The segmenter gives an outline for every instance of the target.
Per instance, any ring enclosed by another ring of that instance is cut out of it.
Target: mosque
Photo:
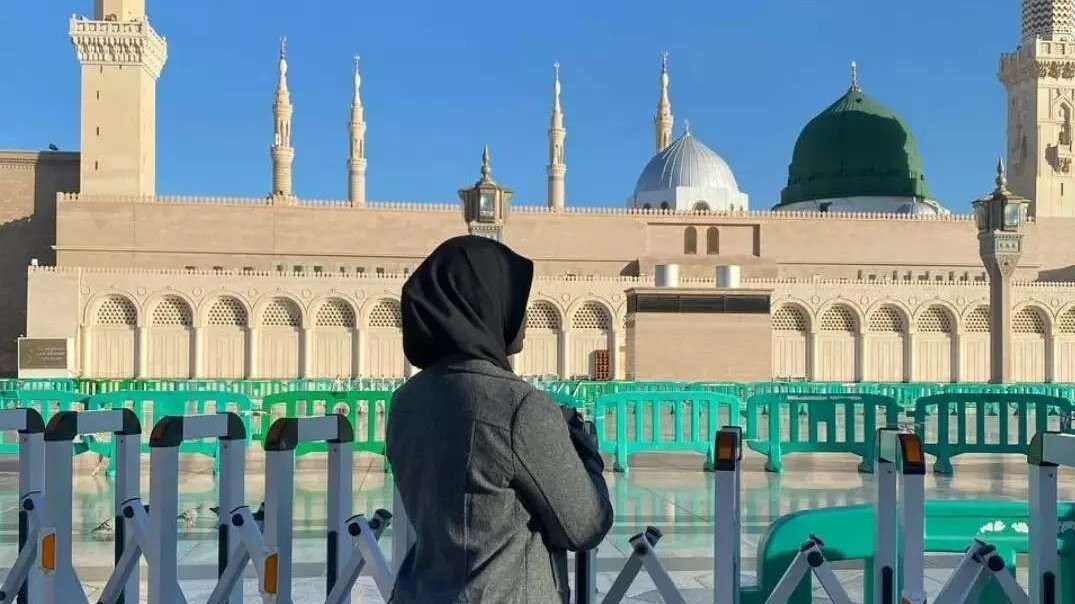
[[[514,205],[510,188],[496,182],[488,148],[483,155],[479,179],[459,190],[460,204],[397,204],[366,199],[366,119],[357,60],[351,109],[347,200],[303,200],[292,186],[292,115],[285,45],[281,45],[274,105],[271,190],[252,198],[174,197],[157,195],[155,187],[155,90],[167,57],[167,42],[149,23],[144,0],[96,0],[93,17],[72,17],[69,33],[82,69],[80,153],[3,151],[0,158],[0,371],[36,376],[195,378],[399,377],[411,373],[401,347],[399,293],[407,274],[442,240],[465,232],[498,238],[536,261],[525,350],[513,360],[520,375],[596,378],[801,379],[836,381],[983,381],[989,376],[990,298],[973,216],[953,214],[932,196],[911,128],[860,85],[857,74],[801,131],[787,170],[787,183],[775,208],[753,208],[726,161],[685,127],[675,133],[667,57],[661,64],[654,121],[654,157],[641,169],[625,207],[595,208],[567,204],[566,123],[558,71],[554,74],[548,132],[547,203],[541,206]],[[1022,381],[1075,381],[1075,139],[1075,29],[1072,0],[1023,0],[1022,43],[999,60],[999,77],[1007,92],[1007,187],[1030,201],[1024,246],[1011,295],[1013,378]],[[700,347],[645,317],[665,312],[724,318],[708,327]]]

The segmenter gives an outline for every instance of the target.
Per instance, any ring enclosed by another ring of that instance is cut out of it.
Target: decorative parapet
[[[611,216],[693,217],[707,217],[757,219],[803,219],[888,220],[946,222],[974,222],[974,214],[919,215],[873,212],[819,212],[797,211],[716,211],[673,210],[606,207],[569,207],[561,211],[554,211],[544,206],[513,206],[511,212],[525,214],[565,214]]]
[[[282,199],[270,196],[262,197],[173,196],[132,196],[86,195],[75,193],[59,193],[58,202],[115,203],[194,205],[248,206],[263,206],[267,207],[275,205],[316,209],[344,209],[360,211],[460,212],[459,203],[380,202],[371,202],[355,206],[348,200],[323,200],[288,197],[285,203]]]
[[[159,77],[167,58],[167,41],[151,27],[148,21],[98,21],[72,15],[69,32],[79,60],[82,64],[120,64],[144,66],[155,78]]]
[[[81,155],[77,152],[45,151],[16,151],[0,150],[0,167],[9,167],[17,169],[31,169],[36,166],[45,163],[78,163]]]

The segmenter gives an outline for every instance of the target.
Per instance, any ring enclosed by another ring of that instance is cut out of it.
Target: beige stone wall
[[[26,267],[34,257],[42,264],[53,264],[56,259],[51,247],[55,235],[56,208],[55,203],[57,193],[63,191],[77,191],[79,183],[79,155],[74,153],[0,151],[0,375],[13,373],[16,368],[16,339],[25,332],[26,294]]]
[[[685,277],[709,277],[717,264],[740,264],[747,278],[812,278],[970,280],[983,276],[973,220],[968,217],[926,218],[874,215],[666,213],[576,208],[553,214],[544,209],[516,207],[507,218],[503,233],[504,241],[538,262],[538,274],[556,276],[569,274],[610,276],[652,274],[655,263],[679,262]],[[60,200],[57,238],[58,260],[60,266],[231,269],[340,272],[357,270],[395,272],[415,266],[441,240],[467,232],[459,205],[372,204],[353,208],[348,202],[288,201],[262,199],[65,197]],[[1027,249],[1020,274],[1021,278],[1075,279],[1075,243],[1069,235],[1074,219],[1047,219],[1027,227]]]
[[[108,269],[41,268],[30,270],[28,332],[31,337],[76,337],[80,374],[88,377],[141,375],[147,377],[270,377],[401,376],[407,373],[401,349],[398,302],[403,275],[357,276]],[[772,290],[771,341],[753,342],[730,327],[708,337],[706,345],[677,346],[714,354],[723,351],[743,355],[742,364],[770,366],[772,377],[841,381],[982,381],[988,377],[988,292],[984,283],[770,279],[744,281],[744,288]],[[575,279],[539,277],[534,284],[528,322],[528,343],[513,363],[522,375],[587,376],[596,351],[609,350],[614,375],[626,377],[631,361],[626,348],[626,289],[653,285],[647,277]],[[1075,286],[1067,284],[1019,284],[1013,289],[1015,378],[1022,381],[1075,381]],[[657,354],[670,354],[666,328],[649,335],[639,332],[636,345]],[[743,376],[716,369],[707,379],[737,379]],[[714,287],[713,281],[684,281],[684,287]]]

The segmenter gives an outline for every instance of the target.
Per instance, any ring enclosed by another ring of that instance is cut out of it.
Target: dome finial
[[[279,53],[281,59],[286,59],[287,49],[287,37],[283,35],[280,39],[280,48]]]
[[[996,183],[998,192],[1006,190],[1007,181],[1006,174],[1006,168],[1004,162],[1003,157],[999,157],[996,169],[997,175],[995,182]]]
[[[491,180],[491,176],[490,153],[488,144],[485,144],[483,149],[481,173],[482,175],[482,181],[487,181]]]
[[[690,123],[689,119],[684,119],[684,135],[687,136],[691,136]]]
[[[850,90],[856,92],[860,92],[861,88],[859,78],[858,66],[856,61],[851,61],[851,81]]]

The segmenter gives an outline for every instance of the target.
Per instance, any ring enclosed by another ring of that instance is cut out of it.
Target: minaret
[[[291,137],[293,109],[287,83],[287,74],[288,66],[286,58],[287,40],[285,36],[280,43],[279,70],[279,82],[273,107],[274,121],[274,141],[271,151],[273,163],[273,180],[272,195],[288,198],[293,197],[292,180],[292,165],[294,157],[294,150],[291,145]]]
[[[367,162],[365,158],[365,135],[366,127],[360,94],[361,78],[359,68],[359,57],[357,54],[354,58],[354,94],[351,108],[350,131],[350,154],[348,162],[349,172],[349,178],[348,197],[352,206],[361,206],[366,204],[365,183],[365,175]]]
[[[1016,50],[1001,57],[999,76],[1007,91],[1007,150],[1009,186],[1012,192],[1031,200],[1030,214],[1037,217],[1075,217],[1075,87],[1075,43],[1075,0],[1022,0],[1022,44]]]
[[[167,58],[167,43],[149,24],[144,0],[95,0],[93,18],[72,17],[69,31],[81,68],[81,146],[80,189],[82,194],[144,197],[155,195],[156,90],[157,82]]]
[[[660,153],[671,144],[674,120],[671,110],[669,94],[668,53],[664,51],[662,58],[660,80],[660,96],[654,120],[656,136],[656,152]]]
[[[554,64],[553,105],[548,133],[549,145],[549,162],[547,167],[548,183],[548,196],[547,201],[549,209],[555,211],[562,211],[565,207],[565,178],[567,169],[565,161],[564,148],[566,133],[560,99],[561,86],[559,78],[559,62]]]

